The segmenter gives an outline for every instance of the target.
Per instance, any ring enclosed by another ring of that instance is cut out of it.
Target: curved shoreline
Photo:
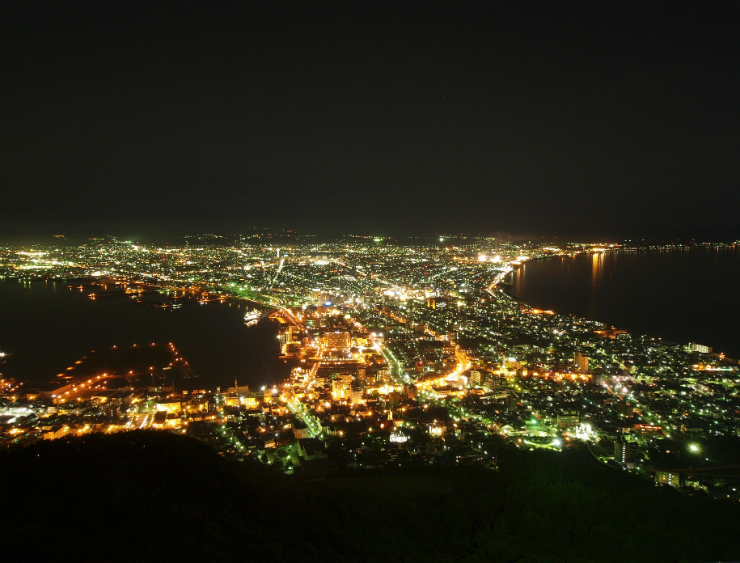
[[[675,247],[634,248],[618,249],[605,249],[599,253],[606,254],[616,254],[621,252],[630,253],[652,253],[676,250],[713,250],[717,249],[734,250],[739,246],[735,243],[718,245],[691,247],[687,246]],[[563,312],[561,307],[550,305],[540,307],[554,311],[556,315],[565,316],[571,315],[577,318],[600,323],[605,326],[614,327],[614,325],[600,318],[589,318],[573,312]],[[531,308],[536,308],[520,296],[513,294],[514,283],[509,284],[500,282],[495,286],[511,299]],[[651,334],[647,331],[630,328],[627,323],[617,323],[622,325],[622,329],[632,336],[645,336],[673,342],[673,339],[668,339],[662,334]],[[538,257],[527,261],[528,263],[541,262],[555,258],[565,258],[574,259],[579,256],[596,254],[587,250],[573,254],[545,256]],[[517,265],[512,269],[511,274],[521,275],[520,270],[527,263]],[[740,351],[733,348],[728,351],[734,357],[738,355]],[[705,341],[708,346],[715,347]],[[719,353],[715,349],[712,353]]]
[[[281,362],[276,347],[273,354],[260,352],[260,346],[272,346],[276,339],[272,330],[259,329],[255,332],[242,333],[244,311],[242,304],[249,309],[256,307],[266,311],[273,311],[261,303],[249,303],[246,299],[227,296],[222,306],[216,301],[206,303],[215,314],[200,315],[200,308],[196,302],[175,311],[150,307],[138,307],[124,297],[111,300],[97,300],[94,305],[75,289],[70,302],[66,286],[72,278],[52,280],[48,283],[28,284],[20,278],[7,278],[0,283],[18,287],[2,295],[6,303],[20,303],[27,312],[18,313],[18,306],[4,318],[8,327],[18,327],[15,333],[27,333],[34,320],[29,323],[26,319],[40,318],[40,311],[52,318],[77,318],[79,306],[108,311],[89,317],[83,322],[74,321],[70,337],[63,346],[54,344],[61,340],[54,332],[54,325],[41,329],[40,333],[26,339],[29,343],[33,339],[41,349],[39,362],[33,358],[32,347],[26,345],[22,338],[3,339],[3,352],[11,352],[13,362],[13,366],[2,365],[2,371],[9,377],[42,385],[92,348],[103,348],[109,345],[166,341],[168,335],[189,361],[204,386],[233,385],[233,379],[221,375],[226,372],[244,369],[239,378],[250,385],[265,384],[273,379],[260,376],[266,364],[279,378],[284,375],[274,367]],[[140,335],[141,327],[148,327],[152,318],[186,320],[157,323],[156,327],[163,327],[162,337],[145,328],[148,335]],[[96,335],[104,332],[109,324],[124,325],[113,334],[97,341]],[[213,353],[209,352],[212,343],[201,343],[203,333],[221,342]],[[27,291],[24,287],[39,287],[27,295],[27,305],[13,297]],[[76,325],[98,327],[94,329],[81,328],[79,332]],[[192,315],[198,315],[200,321],[190,322]],[[229,355],[232,348],[241,352],[234,356]],[[245,346],[245,333],[251,343]],[[53,353],[48,352],[47,346],[50,342]],[[57,284],[56,292],[49,286]],[[67,350],[78,351],[67,355]],[[76,282],[86,278],[74,278]]]

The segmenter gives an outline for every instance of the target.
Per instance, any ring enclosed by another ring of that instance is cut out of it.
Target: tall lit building
[[[630,456],[630,444],[620,439],[614,441],[614,458],[618,463],[622,464],[626,463]]]
[[[574,358],[574,361],[577,368],[582,372],[588,371],[589,367],[589,356],[583,355],[580,351],[576,351]]]

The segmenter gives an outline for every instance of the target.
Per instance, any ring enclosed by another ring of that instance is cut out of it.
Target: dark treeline
[[[165,433],[138,431],[110,436],[97,435],[39,443],[2,454],[3,560],[192,561],[389,561],[414,562],[699,561],[740,559],[740,506],[703,498],[683,497],[671,490],[657,489],[652,483],[600,464],[583,452],[525,452],[500,445],[500,471],[466,468],[419,468],[408,474],[371,477],[342,477],[308,482],[296,476],[284,476],[265,466],[225,461],[202,442]]]

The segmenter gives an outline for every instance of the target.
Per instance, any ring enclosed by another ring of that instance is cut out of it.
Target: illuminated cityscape
[[[1,561],[363,563],[728,563],[740,561],[740,165],[739,0],[638,2],[553,0],[503,1],[127,1],[0,1],[0,548]]]
[[[502,439],[524,450],[582,448],[612,468],[648,475],[658,483],[740,501],[737,477],[726,478],[719,487],[712,468],[723,464],[701,445],[740,433],[738,362],[701,344],[666,342],[591,321],[533,308],[506,293],[514,271],[530,259],[586,253],[592,256],[595,270],[606,252],[638,252],[626,245],[512,243],[491,237],[417,239],[413,244],[380,237],[356,237],[321,243],[299,237],[279,247],[253,237],[238,237],[231,244],[213,235],[198,235],[179,247],[146,245],[112,239],[96,240],[77,246],[3,247],[0,267],[5,278],[85,280],[65,286],[94,300],[116,297],[173,309],[188,303],[248,301],[245,324],[275,323],[282,357],[293,365],[289,379],[257,390],[238,382],[222,389],[198,389],[192,370],[173,343],[141,343],[132,347],[92,352],[43,385],[3,380],[3,442],[20,444],[94,432],[113,433],[147,428],[167,430],[203,439],[228,458],[256,460],[291,474],[441,464],[498,467],[493,442]],[[681,471],[672,471],[687,452],[699,462]],[[153,365],[126,371],[126,365]]]

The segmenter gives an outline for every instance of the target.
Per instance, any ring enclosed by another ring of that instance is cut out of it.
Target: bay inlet
[[[187,383],[195,387],[209,389],[232,386],[236,377],[239,384],[257,388],[279,382],[289,374],[290,366],[280,359],[276,325],[267,320],[245,327],[244,314],[251,307],[244,302],[233,299],[204,303],[192,302],[176,308],[137,305],[131,297],[125,295],[89,299],[89,287],[68,281],[35,281],[8,279],[0,281],[0,351],[8,354],[0,368],[3,376],[44,384],[93,349],[172,342],[188,362],[197,377]]]
[[[684,344],[695,342],[712,347],[715,352],[722,352],[735,359],[740,358],[740,247],[700,248],[646,251],[614,251],[565,257],[546,258],[525,263],[512,276],[512,285],[506,289],[513,296],[532,306],[598,321],[638,334],[645,334]]]

